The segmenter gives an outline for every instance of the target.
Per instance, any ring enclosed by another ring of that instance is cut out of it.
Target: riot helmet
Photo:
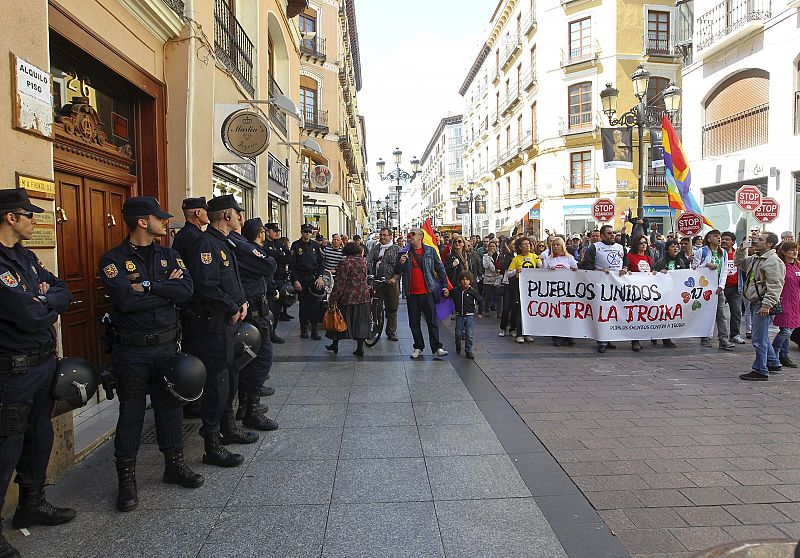
[[[95,394],[98,386],[97,373],[87,360],[76,357],[68,357],[58,360],[56,378],[52,388],[52,395],[61,409],[72,410],[85,406]]]
[[[201,397],[206,379],[206,369],[202,361],[194,355],[178,352],[166,360],[160,368],[160,379],[164,381],[163,388],[181,405],[195,401]]]
[[[234,346],[235,367],[240,370],[252,361],[256,357],[261,345],[261,334],[258,328],[254,325],[248,322],[241,322],[235,335]]]
[[[294,287],[290,282],[285,282],[279,286],[280,299],[285,305],[287,307],[293,306],[297,300],[297,295]]]

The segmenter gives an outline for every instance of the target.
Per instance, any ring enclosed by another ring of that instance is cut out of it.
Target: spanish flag
[[[664,155],[665,173],[669,203],[670,207],[702,216],[705,223],[709,226],[713,227],[712,223],[705,217],[690,190],[691,180],[691,172],[676,131],[667,117],[662,115],[662,143]]]

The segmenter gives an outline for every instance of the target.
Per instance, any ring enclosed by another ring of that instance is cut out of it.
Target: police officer
[[[165,460],[164,482],[195,489],[203,484],[204,477],[193,472],[184,462],[182,435],[182,412],[180,406],[167,392],[159,369],[166,360],[177,353],[180,333],[176,304],[192,299],[193,283],[178,252],[155,241],[167,235],[168,220],[172,216],[161,209],[156,199],[151,197],[131,197],[124,203],[122,213],[130,235],[121,243],[100,258],[100,275],[113,306],[113,361],[120,402],[119,415],[114,443],[119,486],[116,505],[121,512],[134,510],[138,504],[135,469],[146,407],[146,393],[150,393],[155,420],[157,442]]]
[[[324,269],[324,258],[320,244],[312,239],[313,228],[308,224],[302,224],[301,229],[301,238],[293,242],[290,249],[292,260],[292,277],[296,291],[299,293],[301,338],[308,338],[308,332],[310,327],[312,339],[317,340],[321,339],[318,333],[318,324],[320,320],[321,306],[320,300],[310,292],[312,287],[320,290],[324,288],[324,283],[322,276]]]
[[[205,443],[204,463],[225,467],[235,467],[244,462],[244,456],[230,452],[222,445],[233,443],[253,443],[258,440],[257,434],[239,429],[236,424],[231,405],[238,385],[238,373],[234,364],[234,338],[239,323],[247,316],[248,306],[241,282],[233,244],[228,237],[230,231],[235,229],[239,215],[243,210],[232,195],[224,195],[208,200],[209,225],[199,239],[187,248],[186,262],[194,282],[193,304],[191,309],[192,319],[186,320],[185,349],[202,360],[207,372],[206,383],[201,403],[202,426],[200,431]]]
[[[185,260],[186,256],[187,247],[200,237],[204,229],[209,223],[207,212],[208,208],[205,197],[200,197],[196,198],[185,198],[182,203],[182,208],[185,220],[185,224],[176,234],[173,240],[172,246]]]
[[[277,223],[272,222],[265,225],[265,237],[263,241],[262,246],[267,255],[275,259],[277,266],[273,279],[274,288],[278,290],[282,284],[289,280],[288,272],[291,261],[291,257],[289,252],[285,245],[280,241],[281,234],[281,230]],[[287,309],[283,300],[280,298],[270,298],[270,309],[274,317],[271,339],[273,343],[282,344],[286,341],[276,334],[278,321],[288,321],[292,319],[286,311]]]
[[[266,417],[266,407],[261,407],[260,398],[274,394],[276,389],[264,385],[271,369],[273,354],[273,347],[269,334],[272,327],[268,302],[268,295],[274,296],[275,292],[271,285],[276,266],[275,260],[267,255],[260,245],[265,235],[263,224],[260,218],[244,221],[240,231],[234,230],[230,232],[229,237],[236,245],[235,251],[248,304],[248,315],[246,319],[261,331],[262,342],[256,357],[240,371],[239,386],[239,409],[237,416],[245,427],[264,431],[273,430],[278,427],[278,423]]]
[[[77,515],[74,509],[54,507],[44,499],[44,486],[47,467],[53,443],[51,415],[55,406],[51,391],[56,375],[55,341],[56,337],[54,323],[68,308],[73,298],[66,283],[45,269],[32,251],[21,246],[20,241],[30,239],[36,222],[33,214],[44,211],[31,203],[25,189],[2,189],[0,193],[0,402],[0,506],[4,500],[11,476],[16,467],[19,489],[19,502],[11,525],[18,529],[36,525],[60,525],[70,521]],[[19,557],[18,553],[0,533],[0,557]]]

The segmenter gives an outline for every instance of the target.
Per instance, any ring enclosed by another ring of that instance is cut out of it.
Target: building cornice
[[[442,119],[438,125],[427,146],[420,162],[423,166],[432,149],[445,127],[445,126],[455,124],[461,123],[463,119],[463,115],[457,115],[453,116],[449,116]]]
[[[485,61],[490,51],[488,44],[484,43],[480,51],[468,73],[468,74],[459,91],[460,96],[465,95],[469,87]]]
[[[360,91],[362,87],[362,82],[360,56],[359,43],[356,19],[355,11],[354,0],[343,0],[345,7],[345,14],[347,19],[348,35],[350,47],[350,52],[354,68],[356,87],[356,92]]]
[[[180,34],[183,24],[182,18],[171,9],[166,3],[161,0],[121,0],[121,4],[149,30],[163,42],[177,38]]]

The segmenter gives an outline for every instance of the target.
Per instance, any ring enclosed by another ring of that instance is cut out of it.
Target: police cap
[[[277,223],[273,222],[271,222],[264,225],[265,229],[273,231],[279,233],[281,232],[281,230]]]
[[[183,200],[182,205],[182,210],[205,209],[207,210],[208,208],[205,197],[198,197],[196,198],[187,198]]]
[[[242,228],[241,233],[247,240],[252,242],[258,235],[260,233],[264,230],[263,225],[261,218],[257,217],[255,218],[247,219],[243,224]]]
[[[245,211],[239,205],[235,198],[232,194],[229,194],[221,196],[215,197],[207,202],[208,211],[219,211],[227,209],[233,209],[236,211]]]
[[[32,204],[25,189],[19,188],[21,189],[0,189],[0,212],[6,212],[20,208],[36,213],[41,213],[45,210]]]
[[[132,197],[125,201],[122,211],[125,216],[135,217],[152,215],[161,219],[165,219],[173,217],[172,215],[163,211],[160,206],[156,198],[147,196],[139,196],[137,197]]]
[[[301,233],[308,232],[313,232],[313,227],[309,224],[306,223],[301,226]]]

